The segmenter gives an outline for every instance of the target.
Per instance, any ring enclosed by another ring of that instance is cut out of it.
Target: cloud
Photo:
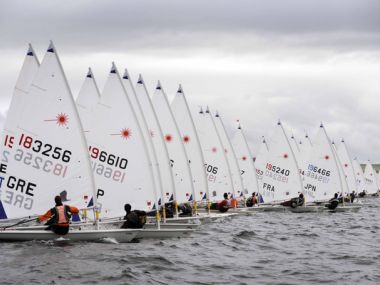
[[[376,151],[380,146],[380,139],[375,138],[380,131],[379,105],[380,43],[380,2],[375,0],[352,0],[308,1],[300,0],[188,1],[85,1],[16,1],[0,2],[0,61],[4,67],[0,71],[0,97],[1,111],[7,109],[28,41],[32,42],[41,58],[51,38],[55,42],[75,97],[89,66],[93,67],[100,89],[103,85],[112,60],[116,61],[120,70],[127,66],[135,80],[141,71],[151,91],[158,79],[171,99],[175,94],[178,84],[182,83],[189,102],[194,106],[207,105],[221,113],[231,135],[235,120],[241,119],[254,154],[260,144],[261,135],[268,136],[279,118],[300,139],[306,129],[312,136],[322,120],[330,136],[338,141],[343,136],[355,155],[365,161],[368,157],[380,162],[380,155]]]

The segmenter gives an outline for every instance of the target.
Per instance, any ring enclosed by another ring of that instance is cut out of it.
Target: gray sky
[[[380,0],[290,0],[180,1],[176,0],[104,1],[67,0],[63,1],[0,1],[0,113],[3,122],[28,43],[32,43],[41,60],[50,39],[54,41],[75,97],[90,65],[101,89],[109,70],[111,61],[115,61],[120,70],[127,67],[135,80],[141,72],[151,91],[160,79],[169,97],[173,97],[180,82],[189,101],[193,106],[209,105],[212,110],[218,109],[230,131],[237,119],[241,120],[248,136],[252,150],[256,153],[262,135],[269,135],[279,118],[300,139],[306,129],[312,138],[322,120],[331,138],[337,140],[344,137],[353,154],[363,161],[369,158],[380,163],[380,34]]]

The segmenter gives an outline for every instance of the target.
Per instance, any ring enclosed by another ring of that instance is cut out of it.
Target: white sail
[[[83,128],[84,132],[87,132],[92,120],[93,111],[97,104],[100,98],[100,93],[94,77],[91,68],[89,69],[84,82],[78,94],[76,101],[76,105],[79,113]]]
[[[270,149],[268,155],[266,156],[265,167],[261,185],[262,188],[260,192],[263,198],[264,203],[276,202],[281,201],[288,200],[297,196],[301,192],[303,187],[299,172],[299,168],[284,129],[280,121],[278,122],[271,143]]]
[[[181,86],[180,85],[177,93],[173,100],[171,104],[171,108],[176,121],[180,131],[182,138],[190,164],[196,195],[200,200],[209,200],[209,193],[207,181],[206,172],[204,165],[205,161],[203,155],[199,139],[195,127],[193,119],[184,94]]]
[[[33,80],[37,72],[40,65],[39,61],[31,44],[29,44],[28,50],[22,67],[17,80],[10,105],[7,113],[7,117],[4,126],[7,130],[7,132],[12,132],[17,126],[18,120],[19,114],[19,108],[24,105],[24,97],[28,95],[28,91]]]
[[[236,155],[226,131],[225,127],[221,118],[218,112],[216,112],[215,117],[215,125],[219,134],[222,143],[229,167],[230,171],[231,178],[233,183],[233,197],[237,198],[244,197],[244,189],[241,176],[241,172],[239,166]]]
[[[149,95],[146,88],[143,78],[140,73],[136,87],[135,92],[148,126],[152,140],[159,164],[162,186],[164,197],[164,203],[171,202],[176,200],[175,193],[174,180],[170,162],[169,157],[168,151],[166,145],[164,141],[164,136],[160,125],[158,121],[157,115],[154,109]],[[125,78],[122,80],[131,80]]]
[[[258,183],[253,158],[245,137],[245,136],[243,131],[239,123],[237,130],[234,135],[231,141],[236,154],[241,172],[241,176],[243,181],[244,190],[244,194],[248,196],[253,192],[258,193]]]
[[[92,159],[92,168],[94,172],[97,191],[98,202],[101,206],[101,217],[117,217],[125,214],[124,208],[124,204],[129,203],[133,209],[137,209],[149,211],[153,209],[157,198],[155,191],[153,175],[147,149],[143,135],[134,110],[124,88],[119,74],[114,64],[113,64],[100,98],[100,99],[93,112],[92,123],[86,135],[89,147],[90,156]]]
[[[364,174],[365,181],[366,187],[366,193],[370,195],[376,194],[378,191],[379,190],[376,179],[376,174],[370,161],[368,161],[365,167]]]
[[[134,88],[127,69],[126,68],[123,76],[122,81],[124,86],[126,90],[126,95],[128,96],[133,108],[135,111],[137,119],[141,127],[145,142],[148,150],[149,160],[151,161],[155,187],[157,194],[159,198],[158,202],[158,206],[160,206],[163,199],[163,193],[161,176],[160,169],[156,152],[153,143],[152,137],[142,108],[140,103],[137,98],[136,92]]]
[[[340,160],[347,182],[349,189],[349,193],[353,192],[358,193],[356,182],[355,172],[350,154],[349,153],[346,145],[343,139],[342,140],[337,150],[337,154]]]
[[[258,153],[257,153],[254,161],[254,165],[256,170],[256,177],[257,177],[259,193],[262,194],[262,181],[266,166],[266,163],[267,157],[269,153],[269,149],[268,144],[265,138],[263,136],[259,149]]]
[[[293,134],[292,134],[289,140],[290,144],[296,159],[298,165],[300,166],[302,161],[301,154],[298,142],[296,140]]]
[[[342,189],[342,190],[341,194],[346,197],[347,196],[350,194],[350,188],[348,184],[347,178],[344,171],[342,163],[337,153],[337,149],[335,144],[333,140],[332,143],[332,148],[335,158],[339,172],[339,176],[341,181]]]
[[[171,163],[176,191],[176,198],[179,203],[193,202],[199,200],[195,194],[192,176],[189,163],[189,160],[186,153],[182,138],[172,112],[166,95],[163,90],[159,81],[152,99],[152,103],[157,115],[161,127],[163,132]]]
[[[208,109],[206,112],[200,111],[196,117],[196,126],[202,149],[205,162],[204,166],[205,166],[211,202],[217,202],[223,199],[224,193],[232,193],[231,178],[229,174],[227,163],[222,145],[215,127],[213,119]]]
[[[15,218],[39,214],[46,211],[53,203],[55,195],[60,195],[63,201],[81,208],[89,206],[93,202],[95,186],[83,131],[73,98],[55,48],[51,43],[37,72],[29,88],[26,83],[20,91],[24,93],[22,97],[22,102],[16,100],[17,104],[12,106],[12,113],[17,112],[18,116],[10,116],[5,128],[4,147],[2,154],[1,175],[1,202],[2,206],[1,218]]]
[[[366,184],[364,175],[363,170],[360,164],[357,159],[358,158],[354,158],[353,163],[353,167],[355,172],[356,184],[358,191],[358,193],[361,193],[366,191]]]
[[[313,142],[313,148],[309,155],[307,162],[303,167],[304,188],[306,196],[306,201],[310,202],[315,201],[323,201],[331,199],[335,193],[341,193],[343,188],[341,179],[335,156],[333,152],[332,146],[323,125],[321,124],[315,140]]]

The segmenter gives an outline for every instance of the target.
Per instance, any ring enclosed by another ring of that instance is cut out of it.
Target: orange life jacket
[[[237,208],[238,207],[238,203],[237,199],[233,198],[234,199],[231,199],[230,207],[233,208]]]
[[[67,212],[66,206],[64,205],[60,206],[56,206],[55,209],[56,213],[55,214],[55,219],[54,224],[63,225],[68,225],[69,223],[69,218]]]

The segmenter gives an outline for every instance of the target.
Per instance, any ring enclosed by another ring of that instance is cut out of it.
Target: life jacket
[[[219,203],[218,202],[218,207],[219,211],[223,213],[223,212],[227,212],[228,208],[229,208],[228,204],[229,204],[227,200],[225,199],[223,200]]]
[[[68,226],[69,224],[70,217],[69,214],[69,207],[65,205],[61,205],[63,206],[57,206],[51,209],[52,214],[52,218],[46,223],[50,225]]]
[[[237,208],[238,206],[238,200],[234,198],[231,199],[230,207],[233,208]]]

